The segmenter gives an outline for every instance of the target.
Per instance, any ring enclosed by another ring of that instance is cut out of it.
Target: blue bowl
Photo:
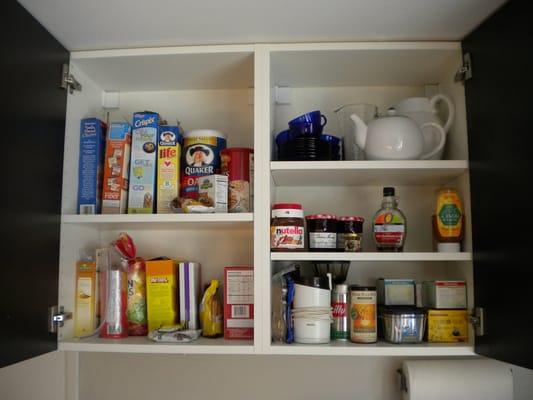
[[[323,128],[327,122],[327,118],[318,110],[316,110],[302,115],[288,122],[289,128],[295,135],[308,135],[319,136],[322,132]]]
[[[339,146],[340,144],[341,139],[335,136],[327,134],[324,134],[320,136],[320,140],[325,142],[329,142],[332,146]]]
[[[293,139],[294,139],[294,137],[293,133],[289,130],[285,130],[277,134],[275,140],[277,145],[279,146]]]

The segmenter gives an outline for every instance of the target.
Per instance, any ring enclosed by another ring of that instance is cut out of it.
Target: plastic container
[[[293,305],[294,308],[319,307],[330,307],[331,303],[331,293],[329,289],[319,288],[296,283],[295,286],[295,291]]]
[[[294,340],[296,343],[309,344],[324,344],[330,342],[330,331],[331,319],[299,318],[294,318]]]

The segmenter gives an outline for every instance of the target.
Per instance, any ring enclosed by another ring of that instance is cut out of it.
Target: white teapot
[[[429,159],[443,149],[445,142],[446,134],[442,126],[434,122],[425,122],[421,127],[412,119],[406,116],[396,115],[395,109],[389,109],[387,116],[382,117],[372,120],[367,124],[356,114],[352,114],[350,117],[354,124],[355,142],[365,153],[367,160],[404,160]],[[429,151],[424,153],[424,141],[422,130],[430,127],[440,133],[441,140],[434,148]]]
[[[420,126],[428,122],[433,122],[438,124],[444,129],[445,133],[448,133],[453,123],[455,115],[455,110],[454,105],[450,98],[442,94],[438,94],[430,98],[424,97],[414,97],[405,99],[401,101],[394,107],[400,115],[404,115],[413,119]],[[425,153],[434,148],[440,140],[440,133],[432,127],[430,126],[422,129],[424,140],[424,151]],[[441,101],[446,105],[448,117],[444,125],[437,115],[436,104]],[[430,159],[442,159],[444,148],[442,150],[433,155]]]

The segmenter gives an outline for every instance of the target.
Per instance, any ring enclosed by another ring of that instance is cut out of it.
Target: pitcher
[[[455,112],[454,104],[449,97],[441,94],[438,94],[430,98],[424,97],[414,97],[405,99],[401,101],[394,107],[399,114],[407,116],[415,120],[420,127],[425,123],[431,122],[436,123],[443,127],[445,132],[448,133],[454,120]],[[433,127],[429,126],[422,129],[424,140],[424,153],[434,148],[441,139],[440,132],[436,131]],[[442,102],[446,104],[447,112],[448,116],[444,124],[439,118],[435,107],[438,102]],[[432,159],[442,159],[444,149],[443,149],[430,158]]]

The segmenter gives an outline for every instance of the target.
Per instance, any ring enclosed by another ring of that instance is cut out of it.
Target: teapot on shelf
[[[446,95],[438,94],[430,98],[424,97],[417,97],[407,98],[401,101],[394,107],[399,114],[412,118],[422,129],[424,141],[424,153],[428,152],[436,146],[440,139],[440,134],[437,130],[430,126],[422,127],[426,122],[433,122],[439,124],[444,130],[447,135],[453,123],[455,115],[455,108],[451,99]],[[445,123],[442,123],[437,114],[436,105],[440,102],[445,103],[448,115]],[[444,148],[433,155],[430,159],[442,159]]]
[[[443,150],[446,139],[446,134],[442,126],[435,122],[426,122],[419,126],[415,120],[403,115],[399,115],[394,108],[388,109],[387,116],[380,117],[370,121],[368,125],[355,113],[349,116],[353,123],[355,141],[358,147],[363,150],[368,160],[403,160],[430,159]],[[431,149],[425,152],[424,145],[424,139],[422,130],[430,128],[439,133],[440,139],[436,145]]]

